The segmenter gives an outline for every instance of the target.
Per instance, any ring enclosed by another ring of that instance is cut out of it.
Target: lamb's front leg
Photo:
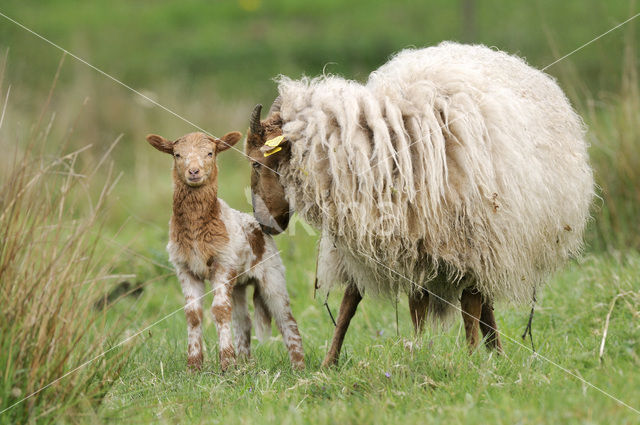
[[[189,368],[198,370],[201,369],[203,361],[202,344],[202,319],[203,315],[202,306],[202,298],[204,294],[204,282],[194,276],[188,271],[178,267],[177,274],[180,281],[185,301],[185,312],[187,324],[188,338],[188,344],[187,363]]]
[[[231,328],[232,314],[232,298],[233,288],[236,278],[236,273],[228,270],[217,270],[210,279],[213,286],[214,299],[212,309],[218,335],[219,347],[219,353],[221,369],[225,371],[231,364],[235,363],[236,356],[233,344]]]

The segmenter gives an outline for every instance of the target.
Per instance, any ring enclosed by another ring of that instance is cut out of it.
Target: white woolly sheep
[[[265,230],[276,234],[286,227],[291,209],[323,231],[319,251],[318,277],[324,289],[339,281],[348,284],[333,341],[323,364],[336,363],[346,330],[363,293],[408,293],[413,324],[419,332],[427,305],[429,317],[444,319],[460,302],[469,346],[473,348],[478,343],[477,330],[480,325],[488,347],[501,349],[492,309],[493,300],[525,301],[568,258],[579,252],[593,194],[593,175],[589,164],[582,122],[553,78],[527,65],[522,59],[489,48],[445,42],[435,47],[402,51],[371,75],[365,85],[333,76],[295,81],[284,77],[279,78],[279,95],[266,120],[260,122],[260,104],[253,112],[246,150],[253,163],[254,214]]]
[[[153,147],[174,157],[173,176],[174,183],[173,212],[170,223],[170,240],[167,247],[171,261],[175,268],[185,297],[185,310],[188,328],[188,367],[200,370],[203,361],[202,344],[202,299],[205,292],[204,280],[208,279],[213,286],[214,299],[212,310],[218,334],[220,362],[222,371],[235,362],[236,355],[233,344],[230,325],[233,320],[236,347],[240,356],[248,357],[250,353],[251,321],[247,305],[246,290],[249,285],[254,285],[254,304],[257,336],[261,340],[270,334],[272,315],[281,333],[294,368],[304,368],[303,348],[297,325],[291,312],[283,265],[272,237],[263,233],[254,217],[231,208],[217,196],[217,173],[216,156],[237,142],[242,134],[233,131],[218,139],[199,132],[188,134],[173,142],[156,135],[147,135],[147,140]]]

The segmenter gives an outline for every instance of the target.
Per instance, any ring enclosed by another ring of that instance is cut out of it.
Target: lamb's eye
[[[212,151],[211,153],[210,151],[208,154],[208,157],[212,157],[213,155]]]
[[[260,162],[254,161],[252,163],[252,167],[257,170],[258,169],[259,169],[262,164]]]
[[[181,155],[177,153],[173,156],[176,158],[180,158],[181,156]]]

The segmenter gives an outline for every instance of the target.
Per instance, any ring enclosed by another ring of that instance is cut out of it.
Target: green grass
[[[428,331],[422,338],[414,339],[405,298],[399,301],[399,337],[395,328],[395,312],[392,302],[365,298],[349,330],[339,367],[325,371],[320,364],[333,328],[321,300],[312,297],[313,238],[296,236],[294,255],[286,255],[290,242],[282,237],[279,243],[284,252],[293,309],[300,326],[306,351],[307,371],[293,372],[279,336],[263,345],[255,345],[252,360],[225,374],[220,372],[216,352],[216,336],[210,313],[205,321],[206,360],[203,372],[193,373],[186,371],[186,324],[182,312],[162,322],[139,338],[140,347],[100,408],[99,418],[109,421],[126,420],[135,423],[286,423],[480,423],[637,423],[638,415],[541,358],[545,357],[637,409],[640,389],[637,384],[640,374],[640,293],[636,277],[640,274],[640,256],[633,254],[621,258],[589,256],[580,264],[573,264],[550,283],[537,307],[533,330],[538,356],[533,355],[519,337],[527,321],[528,309],[497,306],[496,313],[501,332],[514,339],[503,338],[506,356],[496,357],[483,348],[468,356],[460,320],[447,332]],[[135,310],[139,318],[132,323],[133,330],[182,306],[179,286],[173,277],[167,282],[154,284],[139,301],[119,308]],[[609,326],[603,361],[599,362],[599,350],[605,318],[615,295],[631,291],[615,305]],[[339,300],[337,294],[329,299],[335,313]],[[412,351],[406,348],[407,341],[419,347]]]

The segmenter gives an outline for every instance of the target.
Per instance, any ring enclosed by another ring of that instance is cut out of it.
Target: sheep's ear
[[[262,152],[264,157],[266,157],[276,153],[286,148],[288,144],[288,140],[286,139],[284,135],[281,135],[270,139],[266,141],[262,147],[260,147],[260,151]]]
[[[231,147],[237,143],[241,139],[242,135],[240,132],[235,131],[226,134],[220,138],[217,142],[216,152],[219,153]]]
[[[173,155],[173,142],[166,139],[161,136],[153,134],[151,134],[146,137],[146,139],[152,146],[158,150]]]

